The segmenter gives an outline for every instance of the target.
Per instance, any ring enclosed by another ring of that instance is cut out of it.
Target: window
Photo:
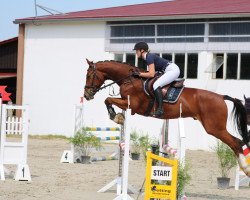
[[[235,79],[246,80],[250,80],[250,53],[226,53],[224,54],[216,54],[215,53],[213,62],[211,64],[205,72],[211,73],[213,74],[213,78],[220,79]],[[224,56],[226,56],[226,60],[225,61]],[[240,63],[239,61],[240,58]]]
[[[155,37],[155,26],[153,25],[124,25],[122,26],[111,26],[111,36],[110,43],[135,43],[141,41],[149,42],[150,43],[154,42],[154,38],[147,38],[151,36]]]
[[[212,42],[243,42],[250,41],[250,23],[248,22],[233,22],[231,23],[210,23],[209,26],[209,41]]]
[[[168,60],[170,61],[174,60],[174,61],[178,66],[180,69],[180,76],[178,77],[183,77],[191,79],[196,79],[198,76],[198,54],[196,53],[189,53],[191,54],[183,53],[170,53],[163,53],[162,56],[163,58]],[[114,59],[117,61],[123,61],[123,56],[125,56],[126,60],[125,62],[131,65],[135,66],[136,63],[137,65],[137,67],[146,71],[148,70],[147,67],[148,67],[145,60],[141,58],[138,58],[137,62],[135,54],[130,53],[126,53],[124,54],[114,54]],[[157,55],[159,54],[157,53],[156,53]]]
[[[190,21],[184,20],[159,20],[138,22],[133,22],[129,21],[120,23],[118,22],[108,22],[108,36],[107,41],[111,44],[119,44],[136,43],[140,41],[144,41],[148,43],[154,43],[160,46],[163,43],[190,43],[219,42],[250,42],[250,22],[247,18],[243,19],[238,18],[239,21],[232,21],[229,19],[209,19],[208,21],[195,19]]]
[[[121,62],[125,62],[133,66],[135,66],[135,61],[136,57],[135,54],[130,53],[126,53],[128,54],[125,54],[125,59],[127,60],[123,61],[123,58],[124,54],[114,54],[114,60],[117,61]],[[138,62],[139,64],[139,60],[138,58]],[[143,62],[142,64],[144,64]]]
[[[240,78],[241,79],[245,79],[250,80],[250,54],[244,53],[242,53],[241,56],[241,66],[240,71],[241,69]]]
[[[198,54],[188,54],[187,70],[187,75],[186,77],[191,79],[192,78],[197,78],[198,62]]]
[[[172,61],[172,54],[168,54],[164,53],[162,55],[163,58],[168,60],[171,61]]]
[[[132,25],[128,26],[112,26],[111,29],[111,37],[120,37],[143,36],[154,36],[155,34],[155,32],[154,25]]]
[[[238,54],[234,53],[231,53],[227,54],[227,60],[226,75],[226,79],[237,79],[237,75],[238,61]]]
[[[216,79],[222,79],[223,77],[223,73],[224,63],[225,62],[221,63],[221,65],[216,67],[215,76]],[[224,54],[216,54],[216,58],[219,58],[219,60],[224,60]]]
[[[123,62],[123,54],[115,54],[114,57],[115,62],[116,61]]]
[[[205,28],[204,24],[164,24],[162,25],[158,25],[157,27],[157,31],[158,35],[156,36],[163,36],[165,37],[158,38],[157,41],[158,43],[173,42],[203,42],[204,40],[204,32]],[[198,37],[191,37],[193,36],[200,36]]]
[[[180,73],[179,77],[182,77],[180,78],[184,77],[185,62],[185,54],[175,54],[175,61],[176,65],[178,65],[180,69]]]
[[[204,23],[182,24],[159,24],[148,24],[118,25],[110,25],[110,43],[135,43],[140,41],[144,41],[149,43],[153,43],[158,42],[158,43],[177,42],[204,42],[204,35],[205,27]],[[157,28],[157,34],[155,33]]]
[[[126,54],[126,63],[128,63],[134,66],[135,64],[135,54]]]

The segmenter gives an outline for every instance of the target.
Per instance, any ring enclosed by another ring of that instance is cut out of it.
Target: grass
[[[70,138],[63,135],[55,135],[49,134],[47,135],[29,135],[29,138],[32,139],[45,139],[49,140],[56,139],[63,139],[67,140]]]
[[[69,141],[69,137],[67,137],[63,135],[56,135],[48,134],[46,135],[30,135],[28,136],[30,140],[31,139],[42,139],[46,140],[61,139]],[[112,145],[116,145],[119,143],[107,141],[102,141],[103,144]],[[17,135],[9,134],[11,135],[7,135],[7,138],[21,138],[21,135]]]

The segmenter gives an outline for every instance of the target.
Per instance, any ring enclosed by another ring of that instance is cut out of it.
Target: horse
[[[250,152],[250,134],[247,129],[247,120],[246,109],[240,100],[226,95],[221,95],[213,92],[200,89],[184,87],[183,91],[178,100],[174,104],[164,103],[164,114],[162,119],[174,119],[180,117],[180,104],[182,104],[182,117],[191,117],[196,120],[199,120],[207,133],[219,139],[230,147],[234,152],[240,166],[246,175],[250,177],[250,166],[247,162],[247,158],[250,154],[246,155],[242,147],[246,147],[247,151]],[[96,93],[101,90],[112,84],[118,84],[121,98],[106,97],[105,102],[111,120],[121,124],[124,119],[119,112],[117,115],[112,105],[116,106],[123,110],[127,110],[129,102],[132,115],[136,113],[140,115],[145,116],[149,103],[153,99],[144,92],[144,79],[132,76],[132,71],[141,71],[143,70],[129,64],[115,61],[101,61],[94,63],[86,59],[89,66],[87,70],[86,79],[86,83],[84,89],[84,96],[88,101],[93,99]],[[234,106],[232,113],[235,125],[242,138],[242,140],[233,136],[227,131],[226,126],[228,114],[227,107],[225,100],[233,102]],[[112,80],[113,82],[105,86],[102,86],[106,80]],[[128,94],[130,97],[128,100]]]

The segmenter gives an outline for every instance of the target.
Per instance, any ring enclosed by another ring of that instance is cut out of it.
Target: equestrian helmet
[[[148,51],[149,48],[147,43],[143,42],[140,42],[136,43],[133,50],[141,50]]]

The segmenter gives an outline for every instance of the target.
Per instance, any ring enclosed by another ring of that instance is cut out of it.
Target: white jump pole
[[[117,195],[121,195],[122,193],[122,170],[123,162],[122,157],[123,151],[120,146],[119,149],[119,164],[118,177],[116,178],[112,181],[99,190],[97,191],[100,192],[105,192],[111,188],[112,187],[116,185],[117,187]],[[121,125],[120,135],[120,139],[119,144],[122,141],[124,141],[124,125]],[[123,114],[125,117],[125,113],[123,110]]]
[[[3,164],[4,163],[0,163],[0,178],[1,180],[5,180],[5,176],[4,171],[5,170]],[[0,92],[0,132],[1,134],[1,129],[2,115],[2,95]],[[1,151],[0,153],[2,153]]]
[[[129,150],[130,134],[131,128],[130,130],[131,118],[130,100],[130,96],[128,96],[128,107],[125,113],[124,131],[125,133],[125,146],[123,162],[123,168],[122,173],[123,171],[122,178],[122,194],[116,197],[114,200],[133,200],[133,198],[129,196],[127,192],[128,190],[128,181],[129,163]]]
[[[185,164],[185,140],[186,136],[185,133],[184,124],[182,116],[182,103],[180,103],[180,116],[178,120],[179,135],[178,144],[178,157],[180,161],[184,166]]]

